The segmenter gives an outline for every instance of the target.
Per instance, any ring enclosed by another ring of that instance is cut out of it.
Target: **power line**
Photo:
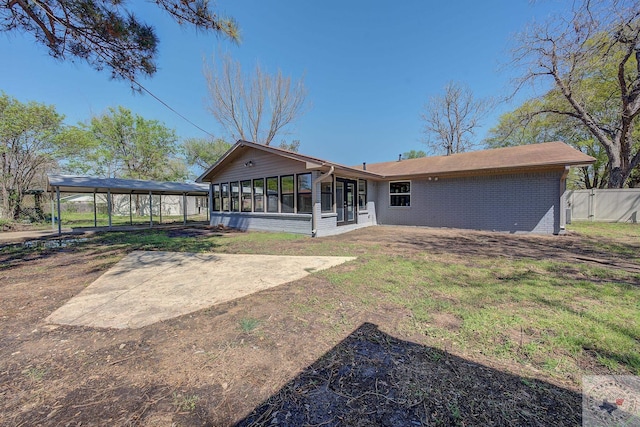
[[[180,113],[169,105],[164,101],[150,91],[145,87],[132,78],[129,80],[134,83],[144,91],[163,105],[175,114],[190,124],[215,139],[216,136],[202,128]]]
[[[91,48],[91,46],[87,46],[90,50],[100,57],[108,64],[109,64],[118,70],[123,77],[138,86],[142,90],[159,102],[168,109],[191,125],[215,139],[215,135],[212,134],[196,124],[165,102],[136,80],[132,75],[128,75],[123,69],[116,64],[110,63],[109,59],[102,54],[102,53]],[[33,2],[42,9],[46,15],[63,26],[68,28],[62,20],[53,14],[53,12],[46,8],[39,2]],[[86,45],[83,38],[79,36],[79,40]]]

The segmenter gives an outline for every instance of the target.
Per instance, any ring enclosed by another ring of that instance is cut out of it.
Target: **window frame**
[[[364,179],[358,179],[358,186],[357,190],[358,198],[358,207],[360,211],[366,211],[367,209],[368,197],[368,181]],[[361,184],[364,184],[364,188],[362,191],[361,188]],[[364,195],[362,199],[361,198],[362,195]]]
[[[230,211],[233,212],[240,212],[240,181],[234,181],[229,183],[230,191]],[[236,195],[234,195],[234,183],[236,186],[237,190]]]
[[[334,200],[335,196],[335,187],[334,182],[333,175],[331,180],[323,181],[320,182],[320,191],[321,209],[321,213],[333,213],[335,206]],[[324,202],[324,196],[329,195],[329,205],[328,210]],[[330,187],[330,191],[323,191],[323,185],[328,184]]]
[[[253,212],[265,212],[265,200],[264,196],[265,184],[265,178],[258,178],[252,180],[253,197]],[[262,181],[262,187],[256,187],[256,182]],[[260,203],[261,209],[257,209],[258,203],[258,198],[260,198]],[[259,193],[256,190],[257,188],[261,188],[263,192]]]
[[[265,212],[270,213],[278,213],[280,210],[279,205],[280,207],[280,199],[279,195],[280,189],[280,181],[278,176],[273,176],[265,178],[265,192],[267,197],[266,199]],[[271,182],[275,181],[276,187],[276,195],[269,194],[269,184],[270,180]],[[275,210],[272,210],[274,201],[273,196],[275,196]]]
[[[412,180],[402,180],[398,181],[389,181],[389,207],[395,207],[406,208],[411,207],[411,194]],[[400,183],[404,183],[408,184],[409,188],[409,192],[392,192],[391,189],[392,184],[397,184]],[[403,205],[399,204],[393,204],[393,196],[397,197],[401,197],[403,196],[408,197],[408,204]]]
[[[313,211],[313,202],[312,198],[313,188],[313,181],[311,173],[303,173],[301,174],[297,174],[295,179],[296,201],[296,212],[302,214],[311,214]],[[308,188],[301,189],[301,178],[308,179]],[[308,210],[301,210],[305,203],[302,202],[307,200]]]
[[[221,211],[224,212],[229,212],[230,210],[230,196],[229,192],[230,188],[228,182],[224,183],[220,183],[221,192]],[[225,201],[226,203],[226,209],[225,206]],[[226,187],[226,192],[225,190]]]
[[[252,179],[247,179],[249,180],[244,180],[240,181],[240,212],[253,212],[253,204]],[[248,189],[248,194],[245,190],[245,184]],[[246,201],[248,201],[248,209],[245,203]]]
[[[282,175],[279,177],[280,191],[279,193],[280,197],[280,211],[283,213],[296,213],[296,182],[294,173],[287,175]],[[284,180],[291,178],[291,192],[287,191],[286,193],[284,190]],[[285,196],[291,199],[291,205],[285,204]]]
[[[221,211],[221,193],[220,184],[212,184],[212,211],[217,212]]]

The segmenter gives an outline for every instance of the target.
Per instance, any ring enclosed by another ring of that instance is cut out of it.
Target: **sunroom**
[[[276,148],[243,141],[239,141],[215,164],[199,178],[198,182],[209,182],[211,195],[210,206],[212,225],[221,225],[246,230],[283,231],[318,236],[335,234],[375,224],[375,203],[369,196],[375,186],[375,174]]]

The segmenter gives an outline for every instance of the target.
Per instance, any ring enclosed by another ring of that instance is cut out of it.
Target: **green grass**
[[[195,395],[186,395],[174,393],[173,398],[173,404],[177,411],[182,412],[193,412],[196,408],[199,400],[199,396]]]
[[[72,212],[64,212],[61,214],[62,226],[75,228],[86,227],[94,227],[94,216],[93,212],[82,213]],[[138,215],[134,214],[130,219],[130,215],[112,215],[112,226],[147,225],[151,222],[148,215]],[[172,216],[162,215],[162,224],[175,223],[182,223],[184,219],[182,215],[170,215]],[[99,213],[96,216],[98,227],[105,227],[109,225],[108,219],[108,215]],[[206,220],[206,214],[201,215],[189,215],[187,219],[190,222],[197,221],[201,222]],[[153,224],[158,226],[160,218],[158,214],[153,214]]]
[[[611,223],[601,222],[575,221],[571,224],[567,225],[568,230],[577,232],[583,235],[591,237],[604,237],[612,239],[629,238],[633,238],[640,239],[640,223]]]
[[[321,273],[342,290],[356,298],[372,293],[377,294],[377,301],[391,301],[410,310],[412,317],[405,326],[409,333],[419,333],[435,341],[446,340],[462,351],[528,364],[558,376],[579,375],[582,362],[589,357],[595,358],[597,363],[615,372],[630,372],[640,376],[640,278],[637,274],[600,267],[580,266],[583,276],[598,278],[596,282],[570,277],[565,267],[572,266],[551,261],[491,259],[466,260],[465,265],[399,256],[372,256],[362,268],[345,272],[334,270]],[[455,328],[437,321],[443,314],[458,321]],[[470,269],[469,260],[477,264]]]
[[[640,260],[634,238],[640,238],[640,228],[633,224],[576,223],[571,228],[580,233],[580,245],[585,249],[593,248],[595,258],[606,256],[620,259],[631,267],[577,261],[570,257],[563,259],[516,259],[489,257],[481,254],[462,257],[455,253],[398,253],[379,245],[356,244],[346,239],[313,239],[286,233],[233,233],[203,237],[169,237],[167,230],[148,230],[97,234],[77,247],[116,247],[128,251],[133,249],[203,252],[327,255],[350,255],[359,257],[356,261],[314,274],[329,281],[355,311],[377,313],[381,307],[396,306],[400,317],[398,331],[431,346],[523,366],[563,379],[572,378],[578,383],[582,374],[607,372],[640,375]],[[305,319],[336,313],[336,295],[310,294],[291,305]],[[344,318],[326,326],[338,336],[351,327],[351,318]],[[260,324],[256,319],[242,318],[237,325],[244,332],[252,332]],[[636,251],[635,258],[625,252],[630,248]]]
[[[125,248],[129,250],[155,250],[185,252],[202,252],[213,251],[221,246],[221,241],[220,237],[206,237],[202,238],[186,237],[170,237],[166,230],[159,230],[118,231],[108,232],[98,234],[95,238],[90,240],[89,244],[102,246],[107,245],[117,247]]]
[[[585,237],[594,247],[607,252],[617,254],[624,258],[640,262],[640,223],[617,223],[589,222],[583,221],[581,222],[576,222],[568,226],[568,230],[576,232]]]
[[[242,331],[246,333],[247,333],[251,332],[257,328],[260,323],[261,322],[257,319],[253,318],[242,318],[239,322],[239,326]]]

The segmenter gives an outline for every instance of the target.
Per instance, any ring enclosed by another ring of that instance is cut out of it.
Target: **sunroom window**
[[[312,213],[312,178],[310,173],[306,173],[297,175],[297,207],[298,213]]]
[[[213,211],[220,211],[221,204],[220,197],[220,185],[218,184],[214,184],[213,187],[213,207],[212,205]]]
[[[254,179],[253,182],[254,212],[264,212],[264,179]]]
[[[286,213],[291,213],[295,212],[294,181],[294,175],[288,175],[280,178],[281,205],[281,212]]]
[[[229,197],[229,184],[227,183],[222,183],[221,185],[221,189],[222,211],[228,211],[230,210]]]
[[[267,212],[279,212],[278,205],[278,177],[271,177],[266,179],[267,191]]]
[[[240,191],[239,182],[235,181],[237,182],[232,182],[230,183],[231,193],[231,211],[233,212],[237,212],[240,210],[239,207]]]
[[[333,212],[333,181],[328,181],[326,182],[321,182],[321,212]]]
[[[241,212],[252,212],[252,193],[251,180],[241,181]]]

